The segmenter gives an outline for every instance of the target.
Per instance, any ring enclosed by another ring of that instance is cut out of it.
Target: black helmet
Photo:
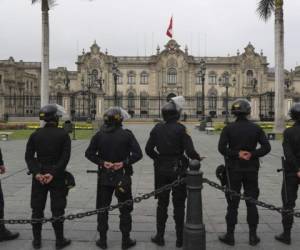
[[[50,121],[57,122],[58,122],[60,116],[61,117],[64,113],[63,107],[60,106],[56,104],[49,104],[42,107],[39,113],[39,117],[41,121],[42,120],[46,122],[52,122]]]
[[[126,111],[119,107],[112,107],[105,111],[103,118],[104,118],[104,123],[108,126],[117,126],[122,124],[122,122],[124,119],[128,119],[130,117],[128,113]]]
[[[233,102],[232,106],[231,113],[237,116],[244,115],[249,115],[251,112],[251,106],[248,100],[246,99],[237,99],[237,100]]]
[[[300,102],[296,103],[291,107],[291,108],[289,113],[291,118],[295,121],[300,121]]]
[[[162,109],[162,114],[164,121],[177,120],[179,120],[180,116],[180,111],[177,109],[176,104],[172,101],[170,101],[164,105]]]

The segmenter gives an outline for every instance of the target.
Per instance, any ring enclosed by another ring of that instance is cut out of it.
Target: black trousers
[[[287,174],[286,179],[286,189],[285,191],[285,187],[283,182],[281,194],[282,196],[283,208],[286,209],[291,210],[293,211],[296,205],[297,195],[299,184],[299,178],[295,175],[297,174],[290,174],[292,175]],[[282,223],[285,230],[291,230],[294,220],[294,216],[286,214],[282,214]]]
[[[229,170],[230,188],[235,191],[239,193],[241,192],[241,188],[243,187],[245,195],[257,199],[259,195],[258,180],[258,172],[244,172]],[[227,210],[226,221],[228,229],[233,231],[238,220],[238,209],[240,201],[240,198],[233,196],[226,195],[226,197],[228,204]],[[259,217],[257,208],[255,204],[246,201],[247,211],[247,221],[249,225],[250,230],[256,230],[257,226],[259,222]]]
[[[133,210],[133,205],[125,205],[119,209],[120,213],[120,221],[119,228],[123,235],[123,237],[129,237],[132,227],[132,218],[131,213]],[[97,200],[96,205],[97,209],[105,207],[110,205],[111,203],[113,194],[115,190],[114,186],[99,185],[98,187],[97,194]],[[104,212],[106,213],[102,213],[98,214],[98,228],[99,233],[105,235],[109,228],[108,222],[108,218],[109,212]],[[131,187],[124,193],[119,193],[118,191],[118,195],[116,195],[118,202],[123,202],[127,200],[131,200],[132,198],[132,192]]]
[[[173,213],[173,217],[175,221],[176,228],[177,238],[181,239],[183,234],[184,221],[185,213],[185,203],[187,195],[186,188],[186,184],[180,184],[179,186],[172,188],[172,200],[174,209]],[[159,236],[163,236],[165,231],[165,225],[168,218],[168,209],[170,197],[171,190],[168,190],[161,193],[157,196],[158,200],[157,209],[157,232]],[[177,176],[158,173],[157,182],[156,184],[157,188],[160,188],[175,181],[177,178]]]
[[[64,178],[55,177],[50,184],[46,185],[41,184],[33,177],[32,184],[31,200],[32,216],[33,219],[39,219],[44,217],[44,211],[47,199],[48,192],[50,193],[51,207],[52,216],[56,217],[64,215],[67,202],[66,195],[67,197],[67,189],[65,185]],[[59,240],[63,238],[63,222],[57,222],[52,223],[57,239]],[[41,234],[42,224],[38,223],[32,224],[33,228],[33,233],[34,237],[40,238]]]
[[[0,219],[3,219],[4,217],[4,200],[3,193],[2,189],[1,182],[0,180]]]

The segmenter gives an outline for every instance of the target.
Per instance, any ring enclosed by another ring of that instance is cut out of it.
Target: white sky
[[[87,51],[95,39],[103,52],[107,48],[110,54],[121,56],[149,55],[154,52],[158,43],[162,49],[169,38],[165,35],[170,17],[173,13],[175,38],[182,46],[182,50],[187,43],[189,52],[196,56],[221,56],[234,55],[239,48],[241,53],[250,40],[258,53],[262,48],[270,63],[271,67],[274,63],[274,21],[273,17],[266,23],[259,19],[256,13],[257,0],[96,0],[92,1],[86,0],[57,0],[57,5],[50,12],[50,67],[66,66],[70,69],[76,69],[75,62],[83,47]],[[40,61],[41,55],[41,17],[40,4],[31,5],[31,0],[0,0],[0,59],[6,59],[12,55],[16,60],[33,61]],[[286,64],[287,69],[293,68],[300,63],[300,0],[285,0],[285,42]]]

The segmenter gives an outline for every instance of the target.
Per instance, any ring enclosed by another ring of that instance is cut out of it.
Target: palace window
[[[210,75],[209,74],[209,78],[208,81],[209,79],[209,84],[214,85],[218,84],[217,83],[217,76],[214,74]]]
[[[130,111],[135,109],[135,97],[134,93],[130,92],[128,94],[128,110],[130,110]]]
[[[172,68],[171,67],[168,71],[167,76],[167,83],[170,84],[177,84],[177,73],[176,69]]]
[[[248,70],[247,73],[247,85],[252,85],[253,81],[254,75],[252,70]]]
[[[135,73],[131,71],[131,72],[128,73],[128,84],[130,85],[135,84]]]
[[[217,96],[209,96],[208,99],[208,106],[210,110],[216,110],[217,106]]]
[[[141,110],[143,110],[148,109],[149,103],[148,99],[148,95],[144,93],[145,94],[141,94],[140,98],[140,102]]]
[[[142,72],[140,78],[141,76],[141,84],[148,84],[148,73],[146,72]]]
[[[201,85],[202,81],[201,74],[201,72],[198,72],[196,75],[196,85]]]

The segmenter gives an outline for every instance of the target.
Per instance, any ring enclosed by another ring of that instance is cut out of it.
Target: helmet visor
[[[184,107],[186,103],[185,98],[182,96],[177,96],[170,99],[175,103],[177,111],[181,111]]]

